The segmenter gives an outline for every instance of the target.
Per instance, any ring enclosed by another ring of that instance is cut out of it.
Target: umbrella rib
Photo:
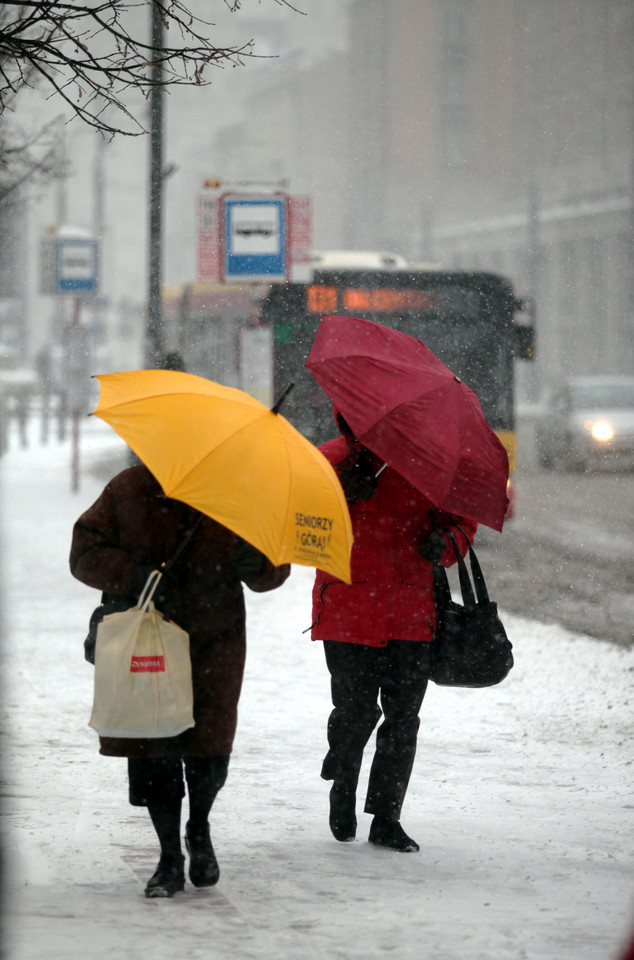
[[[291,479],[291,472],[290,467],[291,457],[289,451],[289,445],[284,432],[280,431],[280,436],[286,457],[288,468],[286,475]],[[290,479],[289,481],[289,489],[287,498],[286,521],[288,522],[291,507],[290,484]],[[284,528],[285,530],[287,523],[285,523]]]
[[[378,416],[363,430],[361,435],[358,439],[360,440],[369,433],[387,416],[391,415],[395,412],[411,403],[411,398],[406,398],[399,401]],[[426,396],[432,396],[438,391],[443,389],[444,385],[440,385],[440,386],[430,391],[426,391]]]
[[[269,408],[263,407],[260,417],[254,419],[237,429],[227,438],[217,445],[193,468],[181,478],[181,482],[185,479],[206,460],[213,456],[214,452],[230,440],[234,440],[241,432],[251,428],[256,424],[265,420],[267,416],[274,416],[278,421],[279,415],[273,414]],[[284,447],[284,451],[288,464],[290,461],[289,448],[285,437],[283,431],[280,431],[280,438]],[[286,512],[286,519],[288,519],[291,498],[288,496],[289,507]],[[280,470],[280,478],[279,483],[284,472]],[[278,543],[276,549],[280,548],[281,544]],[[287,472],[290,477],[290,469]],[[270,555],[269,559],[274,562]]]
[[[203,462],[209,458],[226,443],[238,436],[242,432],[252,427],[254,423],[258,422],[258,419],[254,419],[234,430],[232,434],[218,443],[200,460],[191,468],[179,478],[179,485],[188,479],[200,466]],[[269,408],[263,407],[262,415],[258,418],[262,421],[269,412]]]
[[[163,393],[137,397],[133,397],[125,400],[118,400],[111,405],[105,406],[101,411],[98,404],[92,414],[98,416],[102,413],[112,412],[115,408],[117,409],[144,401],[149,402],[158,398],[177,397],[207,398],[211,400],[217,400],[222,403],[222,398],[218,398],[212,394],[198,393],[194,391],[180,391],[176,389],[172,389]],[[232,403],[239,404],[250,409],[252,408],[252,404],[241,400],[232,398]],[[268,408],[261,404],[264,412],[269,412]],[[249,398],[253,400],[256,398]]]

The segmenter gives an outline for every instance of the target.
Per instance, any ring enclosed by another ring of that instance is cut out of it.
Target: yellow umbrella
[[[276,565],[287,562],[318,567],[349,583],[352,533],[348,509],[338,478],[325,457],[284,418],[244,392],[188,373],[165,370],[137,370],[96,376],[101,388],[99,402],[93,413],[111,425],[154,475],[167,496],[184,502],[221,523],[263,552]]]

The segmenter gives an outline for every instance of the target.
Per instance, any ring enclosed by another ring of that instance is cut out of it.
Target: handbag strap
[[[489,603],[489,595],[484,576],[474,548],[471,544],[467,535],[463,528],[456,524],[456,528],[462,533],[468,545],[471,570],[477,598],[479,603]]]
[[[137,605],[146,613],[151,601],[160,581],[167,573],[177,559],[190,541],[203,519],[203,514],[200,514],[191,529],[187,531],[177,549],[169,561],[161,563],[159,569],[151,572],[139,597]]]
[[[182,541],[169,561],[162,562],[157,570],[151,572],[141,593],[137,602],[138,606],[143,608],[143,603],[149,604],[161,578],[167,573],[191,539],[204,518],[204,514],[199,514],[198,518],[190,530],[186,532]],[[151,580],[157,574],[156,582],[153,585],[149,597],[143,599]],[[107,593],[102,591],[101,604],[107,602]]]
[[[467,610],[474,610],[476,606],[476,600],[474,592],[465,562],[460,552],[455,538],[451,532],[448,532],[453,547],[454,553],[458,567],[460,587],[464,606]]]
[[[437,562],[433,564],[434,586],[434,592],[435,602],[438,609],[449,609],[452,599],[451,591],[447,575],[445,568],[440,566]]]
[[[463,534],[468,545],[473,586],[465,563],[453,533],[448,532],[452,545],[458,568],[460,586],[464,607],[468,610],[474,610],[478,604],[485,604],[489,602],[488,592],[484,578],[478,559],[466,533],[460,526],[456,525],[457,529]],[[450,590],[446,573],[439,564],[435,564],[435,587],[440,600],[444,603],[451,598]],[[437,575],[441,572],[445,574],[443,583],[443,578]]]
[[[192,528],[186,532],[182,541],[174,554],[170,560],[161,564],[159,569],[162,575],[165,575],[169,570],[185,548],[191,539],[204,518],[203,514],[199,514],[198,518]]]

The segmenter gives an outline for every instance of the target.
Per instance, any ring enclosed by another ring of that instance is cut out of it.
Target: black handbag
[[[504,680],[514,665],[511,643],[499,618],[496,603],[489,600],[485,580],[473,547],[468,545],[473,586],[464,560],[460,553],[454,535],[449,533],[458,565],[462,605],[452,599],[451,590],[445,569],[438,564],[434,563],[434,579],[436,610],[436,631],[431,647],[431,660],[430,679],[438,685],[479,688],[495,685]]]

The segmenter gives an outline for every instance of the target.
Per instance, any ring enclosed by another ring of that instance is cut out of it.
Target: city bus
[[[509,280],[495,273],[408,266],[383,268],[326,266],[314,268],[309,282],[273,284],[252,283],[194,284],[166,289],[163,306],[167,346],[182,353],[188,371],[249,391],[271,405],[292,382],[295,386],[284,402],[282,413],[310,440],[317,444],[336,435],[331,402],[304,366],[322,315],[333,314],[357,316],[390,326],[423,341],[449,368],[475,391],[490,426],[495,430],[508,452],[511,473],[517,462],[514,394],[515,386],[515,360],[534,358],[534,319],[531,301],[518,299]]]

